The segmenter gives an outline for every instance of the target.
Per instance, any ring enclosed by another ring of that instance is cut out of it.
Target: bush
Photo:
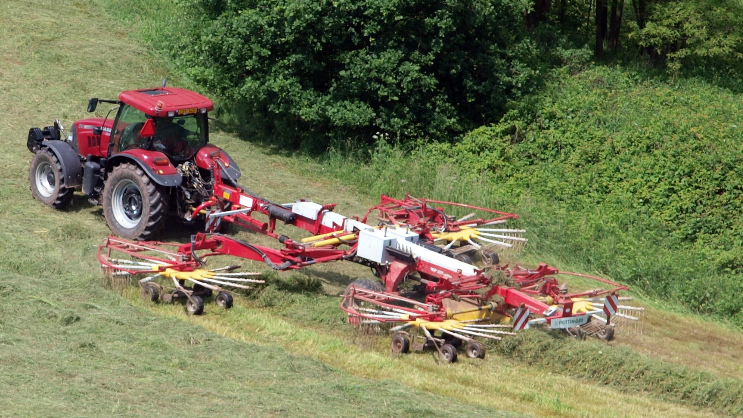
[[[521,13],[527,2],[515,0],[465,1],[396,0],[352,1],[246,0],[238,1],[192,0],[186,2],[200,20],[194,31],[194,39],[184,43],[186,65],[192,78],[234,102],[241,102],[253,113],[265,118],[272,127],[279,126],[297,134],[298,140],[310,140],[304,132],[359,138],[370,143],[374,132],[387,133],[396,141],[419,137],[446,139],[498,118],[509,100],[530,91],[534,87],[536,54],[535,47],[524,37]],[[325,142],[323,135],[315,135],[313,140]]]

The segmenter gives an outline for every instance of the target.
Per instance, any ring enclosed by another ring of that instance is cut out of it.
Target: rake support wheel
[[[599,339],[609,341],[613,340],[614,338],[614,327],[610,325],[605,325],[594,335]]]
[[[409,352],[410,346],[410,340],[404,333],[398,332],[393,336],[391,343],[391,351],[396,354],[404,354]]]
[[[484,250],[481,255],[483,263],[487,265],[497,265],[500,263],[499,256],[496,252],[488,250]]]
[[[233,299],[232,295],[226,292],[224,292],[220,291],[217,296],[215,300],[216,303],[220,308],[225,309],[230,309],[233,305]]]
[[[199,296],[195,296],[191,295],[188,299],[186,303],[186,309],[189,315],[199,315],[203,314],[204,308],[204,302]]]
[[[484,358],[486,354],[486,350],[484,346],[480,343],[476,341],[471,341],[467,344],[465,352],[468,358]]]
[[[443,344],[440,349],[439,355],[440,359],[447,363],[452,363],[457,361],[457,351],[455,347],[450,344]]]
[[[146,284],[148,285],[143,286],[141,290],[141,294],[143,299],[147,301],[156,303],[160,300],[160,295],[158,289],[154,286],[150,284]]]

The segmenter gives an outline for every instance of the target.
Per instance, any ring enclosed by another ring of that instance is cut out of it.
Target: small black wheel
[[[455,259],[462,262],[469,264],[472,264],[472,260],[471,257],[466,254],[462,253],[463,254],[458,254],[454,256]]]
[[[226,292],[220,291],[217,296],[215,301],[218,306],[223,309],[230,309],[233,305],[233,299],[232,295]]]
[[[614,327],[610,325],[603,325],[602,329],[596,334],[596,337],[602,340],[610,341],[614,339]]]
[[[450,344],[445,344],[441,346],[440,355],[440,359],[447,363],[452,363],[457,361],[457,352],[455,347]]]
[[[476,341],[470,341],[467,345],[465,352],[468,358],[484,358],[486,354],[486,350],[484,346],[480,343]]]
[[[199,315],[203,314],[204,308],[204,304],[202,299],[198,296],[191,295],[188,299],[186,303],[186,309],[189,314],[194,315]]]
[[[567,332],[570,336],[580,340],[586,339],[585,338],[586,333],[579,327],[571,327],[566,329]]]
[[[74,189],[65,187],[64,182],[63,167],[59,160],[53,152],[45,148],[35,153],[30,165],[29,174],[29,181],[31,190],[33,197],[48,206],[58,209],[63,209],[69,205],[73,197]]]
[[[404,354],[409,352],[410,345],[410,341],[406,335],[402,333],[398,332],[393,337],[391,343],[391,349],[393,353],[398,354]]]
[[[483,251],[481,255],[483,263],[487,265],[497,265],[500,263],[499,256],[496,252],[486,250],[484,251]]]
[[[144,300],[156,303],[158,302],[160,297],[158,289],[154,286],[150,284],[147,284],[142,287],[141,292],[142,297]]]

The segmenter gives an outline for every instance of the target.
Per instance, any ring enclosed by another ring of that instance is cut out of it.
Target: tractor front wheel
[[[141,168],[133,164],[126,163],[115,167],[106,180],[103,195],[103,211],[108,225],[115,234],[124,238],[142,240],[151,239],[163,226],[167,209],[166,195],[144,172]]]
[[[29,173],[29,181],[33,197],[48,206],[58,209],[62,209],[69,205],[73,197],[74,189],[65,187],[64,183],[62,166],[55,154],[46,148],[43,148],[35,154],[31,162]]]

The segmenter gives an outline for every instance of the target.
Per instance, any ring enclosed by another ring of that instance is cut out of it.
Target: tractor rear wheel
[[[163,226],[167,209],[166,195],[144,172],[140,167],[129,163],[125,163],[115,167],[106,180],[103,193],[103,211],[108,225],[115,234],[124,238],[142,240],[151,239]]]
[[[74,189],[65,187],[64,182],[62,166],[55,154],[48,149],[44,148],[37,152],[32,159],[29,171],[29,182],[33,197],[48,206],[58,209],[62,209],[69,205],[73,197]]]

